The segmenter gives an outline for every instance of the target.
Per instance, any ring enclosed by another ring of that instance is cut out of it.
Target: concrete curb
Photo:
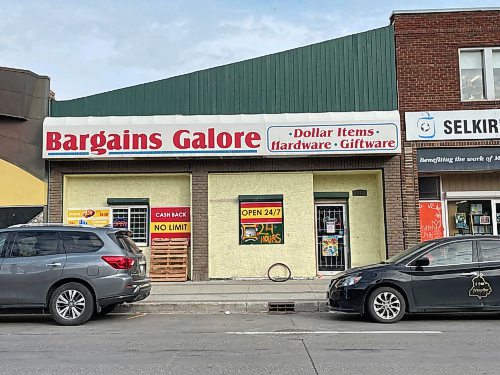
[[[114,312],[119,313],[136,313],[159,314],[163,313],[178,314],[218,314],[222,313],[241,314],[261,314],[269,312],[268,306],[268,302],[261,301],[245,302],[160,302],[154,303],[140,302],[129,304],[124,304],[117,307]],[[295,313],[310,313],[327,311],[326,304],[324,301],[301,301],[295,303]]]

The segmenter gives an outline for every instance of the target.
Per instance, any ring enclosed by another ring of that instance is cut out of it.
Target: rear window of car
[[[124,245],[127,250],[132,253],[136,254],[141,252],[139,248],[131,238],[127,236],[119,236],[118,238]]]
[[[97,251],[103,247],[104,245],[103,241],[95,234],[90,232],[68,231],[62,231],[61,235],[66,252],[67,253],[86,253],[93,252]]]
[[[118,246],[124,250],[130,253],[137,254],[141,252],[141,251],[134,241],[127,235],[124,233],[117,232],[119,233],[110,233],[109,235]]]

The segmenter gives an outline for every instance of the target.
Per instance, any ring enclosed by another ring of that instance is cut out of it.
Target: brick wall
[[[388,256],[400,252],[403,246],[403,239],[401,234],[403,230],[400,170],[400,157],[371,157],[356,156],[349,158],[328,158],[258,159],[238,160],[234,159],[216,160],[158,160],[136,161],[63,161],[50,163],[49,199],[49,222],[62,222],[63,183],[65,174],[104,173],[191,173],[192,179],[192,207],[193,267],[192,280],[206,280],[208,276],[208,174],[219,172],[275,172],[365,169],[382,169],[384,178],[387,245]]]
[[[398,106],[401,116],[403,141],[405,137],[405,112],[459,110],[476,110],[500,108],[500,101],[461,102],[459,66],[459,48],[500,46],[500,11],[465,11],[417,14],[395,14],[392,19],[395,29],[396,62],[398,93]],[[403,142],[403,153],[401,159],[401,168],[405,248],[420,241],[418,205],[418,175],[416,161],[416,150],[420,147],[465,147],[499,145],[500,141],[484,141],[407,142]]]

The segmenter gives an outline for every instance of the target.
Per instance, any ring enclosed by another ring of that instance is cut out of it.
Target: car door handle
[[[464,276],[478,276],[478,273],[476,272],[469,272],[467,273],[462,273],[459,275]]]
[[[62,265],[62,263],[49,263],[51,264],[46,264],[46,267],[61,267]]]

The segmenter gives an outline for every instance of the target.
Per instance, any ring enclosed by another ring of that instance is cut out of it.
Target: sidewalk
[[[232,280],[197,282],[188,282],[176,283],[172,282],[160,283],[153,283],[152,293],[146,300],[118,307],[115,312],[142,313],[237,313],[241,314],[252,313],[269,313],[269,302],[285,302],[293,307],[294,312],[317,312],[326,310],[326,293],[329,282],[329,277],[319,279],[303,280],[291,280],[281,283],[277,283],[267,280]]]

